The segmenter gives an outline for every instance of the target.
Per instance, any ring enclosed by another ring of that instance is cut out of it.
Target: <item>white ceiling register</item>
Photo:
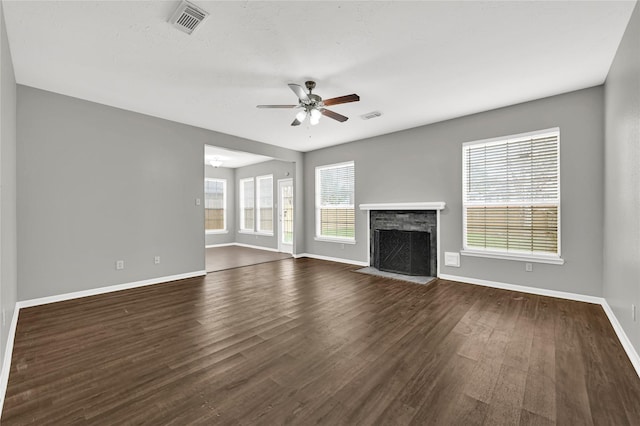
[[[360,204],[359,206],[360,210],[443,210],[445,207],[445,202],[440,201],[438,202],[414,202],[392,203],[376,203]]]

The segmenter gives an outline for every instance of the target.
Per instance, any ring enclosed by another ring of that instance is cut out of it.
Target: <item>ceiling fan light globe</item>
[[[310,118],[310,123],[313,127],[314,126],[318,124],[320,120],[319,116],[314,117],[313,114],[312,114]]]
[[[315,119],[319,120],[321,116],[321,112],[317,109],[315,108],[311,110],[310,115],[311,113],[311,118],[315,118]]]
[[[304,109],[296,114],[296,119],[300,122],[304,121],[307,115],[307,113]]]

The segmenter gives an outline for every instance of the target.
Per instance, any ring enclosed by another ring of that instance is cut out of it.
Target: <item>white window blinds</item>
[[[254,200],[255,196],[254,191],[254,178],[240,179],[240,229],[243,231],[254,231]]]
[[[257,198],[258,202],[257,217],[257,228],[258,232],[271,233],[273,232],[273,178],[272,174],[267,176],[260,176],[256,178],[257,184]]]
[[[353,240],[355,236],[354,203],[354,161],[345,163],[316,167],[316,237],[323,238]]]
[[[519,254],[546,255],[560,256],[559,223],[560,189],[559,184],[559,130],[548,131],[486,142],[471,142],[463,145],[463,177],[464,249],[505,252]]]

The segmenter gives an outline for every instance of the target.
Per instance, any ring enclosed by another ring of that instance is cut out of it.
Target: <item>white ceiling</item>
[[[238,1],[220,2],[195,0],[196,4],[212,14],[191,37],[166,23],[179,1],[3,1],[17,83],[302,151],[307,151],[600,84],[605,78],[636,1],[534,1],[360,2],[316,1],[262,2]],[[316,93],[325,98],[357,93],[362,101],[331,107],[351,119],[343,124],[324,117],[318,126],[290,127],[295,111],[256,109],[256,104],[288,104],[297,102],[286,83],[302,83],[309,78],[317,81]],[[383,117],[365,121],[358,116],[378,109]]]
[[[224,163],[219,167],[228,168],[237,168],[246,166],[271,160],[273,160],[273,158],[265,156],[243,152],[235,151],[213,146],[205,145],[205,164],[209,164],[210,160],[218,159]]]

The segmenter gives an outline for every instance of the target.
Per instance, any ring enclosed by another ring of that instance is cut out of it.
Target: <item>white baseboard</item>
[[[364,261],[358,261],[347,259],[332,257],[314,254],[306,253],[298,254],[293,255],[294,258],[298,258],[305,257],[323,260],[349,264],[366,267],[369,266],[369,263]]]
[[[277,249],[272,248],[254,245],[251,245],[242,243],[232,242],[233,243],[229,243],[210,245],[206,245],[205,248],[213,248],[231,246],[236,246],[249,248],[268,251],[275,252],[281,252]]]
[[[602,306],[611,324],[619,339],[638,375],[640,378],[640,357],[638,353],[635,349],[608,303],[605,298],[603,301]]]
[[[7,338],[5,352],[2,365],[2,369],[0,372],[0,414],[2,413],[8,382],[11,364],[14,342],[18,318],[20,309],[16,303]]]
[[[632,364],[639,378],[640,376],[640,357],[625,332],[605,298],[579,294],[525,286],[516,285],[484,280],[444,274],[440,274],[439,279],[455,281],[489,287],[515,291],[545,296],[591,303],[601,305],[611,324],[621,344]]]
[[[567,292],[524,286],[491,281],[452,275],[444,274],[440,274],[439,278],[441,279],[461,282],[489,287],[515,291],[539,295],[571,300],[579,301],[597,304],[602,304],[603,298],[599,297]]]
[[[276,252],[280,252],[278,249],[260,246],[253,245],[241,243],[237,243],[237,242],[233,244],[237,246],[249,248],[262,250]]]
[[[126,283],[86,290],[45,297],[21,301],[17,302],[17,307],[22,308],[35,306],[62,301],[101,294],[129,289],[156,284],[179,280],[201,276],[206,276],[206,271],[204,270],[191,272],[169,276],[165,276],[141,281]]]

